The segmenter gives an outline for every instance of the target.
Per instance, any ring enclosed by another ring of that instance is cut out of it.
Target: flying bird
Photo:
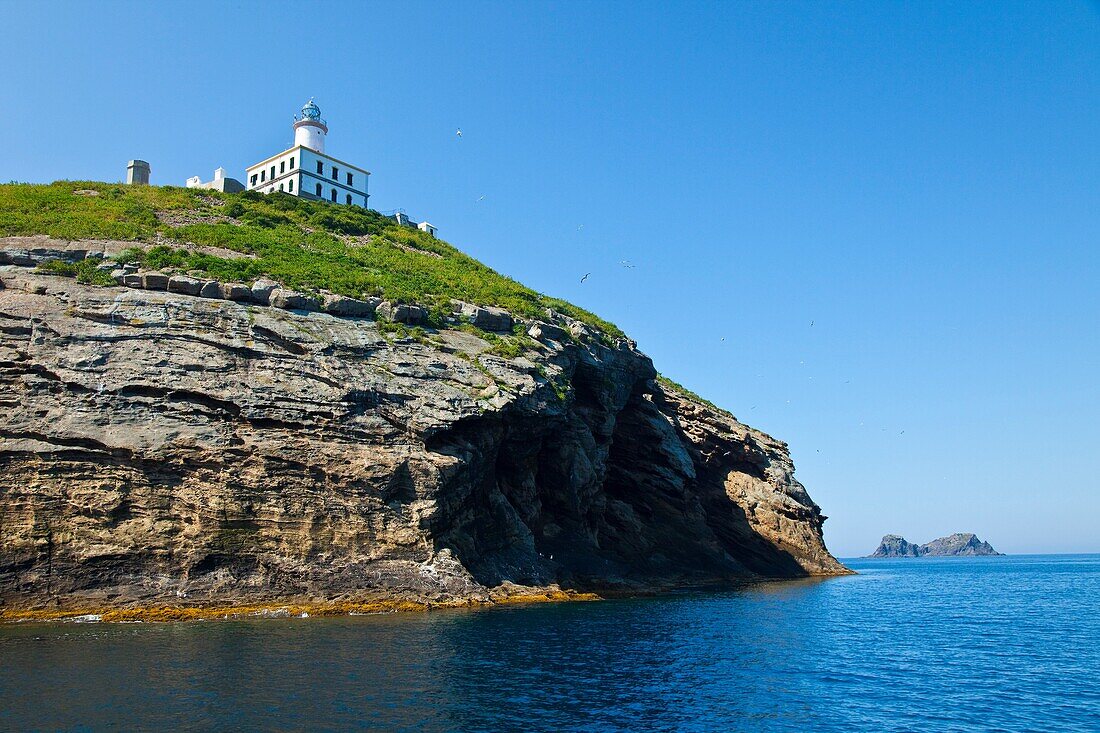
[[[815,321],[813,320],[811,320],[810,327],[813,327]]]
[[[584,224],[582,224],[577,227],[578,232],[584,228]]]
[[[621,260],[620,263],[623,267],[630,269],[632,269],[636,266],[634,265],[628,261],[624,260]]]
[[[485,199],[485,195],[481,195],[477,200],[477,202],[479,202]]]
[[[588,278],[591,274],[591,272],[588,273],[587,273],[580,279],[580,283],[584,283]]]

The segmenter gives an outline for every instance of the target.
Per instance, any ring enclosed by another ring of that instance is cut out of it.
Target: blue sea
[[[331,619],[297,619],[161,624],[25,624],[0,627],[0,730],[351,731],[1100,731],[1100,555],[849,561],[857,576],[818,580],[761,583],[730,591],[680,593],[655,598]]]

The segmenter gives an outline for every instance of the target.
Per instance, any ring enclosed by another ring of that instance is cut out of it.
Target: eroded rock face
[[[894,535],[890,534],[883,537],[878,548],[868,557],[917,557],[921,555],[920,546],[910,542],[898,535]]]
[[[513,361],[482,353],[489,345],[469,332],[442,331],[439,344],[387,339],[371,320],[289,311],[229,300],[203,299],[179,292],[94,287],[0,267],[0,445],[0,602],[12,607],[385,598],[478,599],[503,583],[588,590],[657,588],[676,583],[845,572],[821,542],[822,513],[795,479],[785,445],[724,415],[656,386],[651,361],[625,341],[616,348],[551,341]]]

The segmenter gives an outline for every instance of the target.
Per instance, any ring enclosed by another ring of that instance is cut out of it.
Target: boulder
[[[567,339],[567,332],[563,329],[557,326],[543,322],[537,321],[530,326],[527,332],[529,336],[537,340],[549,340],[561,342]]]
[[[122,267],[123,271],[127,274],[133,274],[138,272],[140,268],[137,264],[123,264]]]
[[[127,273],[122,269],[113,269],[110,274],[113,280],[117,283],[121,285],[124,277]]]
[[[327,313],[338,316],[363,317],[373,315],[381,302],[380,298],[370,298],[363,300],[332,294],[326,294],[323,299],[322,309]]]
[[[417,305],[397,304],[386,300],[378,304],[375,312],[376,316],[394,322],[415,325],[426,321],[427,313],[425,309]]]
[[[511,331],[513,323],[512,315],[504,309],[486,306],[479,306],[459,301],[459,312],[462,318],[477,327],[487,331]]]
[[[188,295],[199,295],[204,283],[202,281],[195,278],[183,275],[173,275],[168,282],[168,291]]]
[[[148,290],[166,290],[168,286],[169,277],[163,273],[157,272],[147,272],[142,275],[143,287]]]
[[[222,299],[222,291],[221,284],[216,281],[209,280],[203,282],[198,295],[203,298]]]
[[[0,250],[0,264],[9,264],[26,267],[32,267],[51,260],[60,260],[68,262],[76,262],[85,259],[88,250],[74,249],[65,249],[38,247],[29,248],[8,246]]]
[[[252,291],[248,285],[241,283],[226,283],[221,285],[221,298],[236,301],[246,301],[251,299]]]
[[[574,338],[587,340],[593,338],[594,335],[591,329],[581,322],[579,321],[574,321],[570,324],[569,331]]]
[[[271,291],[269,299],[269,304],[273,307],[286,310],[319,311],[319,305],[316,299],[305,294],[295,291],[281,288],[277,288]]]
[[[133,273],[131,274],[125,274],[122,279],[122,284],[127,287],[140,289],[143,288],[143,276],[139,274]]]
[[[261,278],[254,283],[251,287],[251,300],[262,305],[268,305],[270,301],[270,296],[273,291],[279,287],[279,284],[273,280]]]
[[[8,264],[26,267],[34,266],[36,262],[30,255],[28,250],[21,248],[7,248],[0,251],[0,264]]]

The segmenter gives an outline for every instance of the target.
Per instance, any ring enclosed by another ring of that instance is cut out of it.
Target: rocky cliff
[[[326,313],[299,300],[255,302],[248,287],[172,292],[157,278],[129,280],[129,286],[98,287],[8,264],[0,270],[0,604],[12,608],[396,599],[441,602],[492,599],[521,587],[603,592],[657,589],[678,584],[847,572],[822,544],[822,513],[796,479],[786,445],[658,381],[651,361],[628,341],[599,339],[548,312],[544,322],[524,321],[532,337],[519,356],[493,354],[491,336],[476,329],[440,328],[397,333],[373,316]],[[103,249],[105,244],[44,242],[68,251]]]
[[[869,557],[875,558],[898,557],[957,556],[987,556],[1002,555],[987,542],[980,541],[973,533],[957,533],[920,545],[916,545],[897,535],[885,535],[878,548]]]

